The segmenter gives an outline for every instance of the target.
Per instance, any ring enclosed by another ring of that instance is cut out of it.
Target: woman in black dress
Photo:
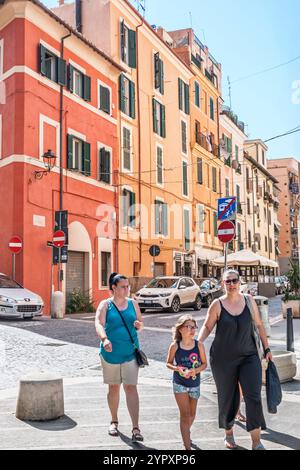
[[[199,334],[199,342],[203,343],[217,325],[215,338],[210,351],[210,362],[218,393],[219,415],[219,425],[226,433],[224,441],[227,448],[236,449],[233,430],[235,420],[240,404],[240,395],[239,384],[241,385],[246,406],[247,424],[247,431],[251,433],[253,451],[265,449],[261,443],[261,430],[267,429],[263,413],[261,397],[262,379],[262,367],[255,341],[253,332],[252,315],[247,303],[246,297],[240,293],[240,277],[238,272],[234,270],[229,270],[224,273],[223,280],[226,291],[225,295],[211,304],[206,320]],[[260,335],[264,349],[266,361],[272,360],[272,356],[265,331],[254,299],[249,296],[254,314],[254,319]]]

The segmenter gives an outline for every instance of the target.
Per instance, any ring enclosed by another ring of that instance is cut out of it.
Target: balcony
[[[219,157],[219,146],[215,144],[210,142],[209,137],[199,132],[196,132],[196,143],[206,150],[214,155],[214,156]]]
[[[234,114],[231,108],[225,105],[223,105],[222,110],[222,114],[224,114],[241,130],[244,134],[245,130],[245,123],[241,121],[238,120],[238,115]]]
[[[202,63],[203,59],[199,59],[195,56],[192,53],[191,58],[192,63],[193,63],[198,67],[201,72],[202,70]]]

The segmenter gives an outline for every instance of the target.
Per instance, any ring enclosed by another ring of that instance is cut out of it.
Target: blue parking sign
[[[227,198],[223,198],[218,200],[218,219],[219,221],[223,221],[232,220],[236,218],[237,206],[237,201],[236,197],[229,197]]]

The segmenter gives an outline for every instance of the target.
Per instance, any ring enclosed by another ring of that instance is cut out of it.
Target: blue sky
[[[300,55],[300,0],[294,0],[215,0],[211,2],[199,0],[146,0],[146,18],[149,23],[162,26],[169,30],[185,28],[192,25],[200,40],[206,44],[214,57],[223,65],[223,99],[228,104],[228,95],[227,76],[229,75],[232,82],[232,108],[247,125],[248,138],[260,138],[264,140],[300,126],[300,59],[281,68],[234,83],[238,79],[287,62]],[[300,132],[269,143],[269,158],[293,156],[300,160]],[[57,0],[43,0],[46,5],[52,7],[58,4]],[[133,5],[137,5],[137,0],[132,0]]]

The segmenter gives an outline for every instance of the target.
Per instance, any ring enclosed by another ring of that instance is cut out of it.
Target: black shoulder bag
[[[127,331],[130,337],[132,343],[134,347],[134,350],[137,363],[140,368],[144,368],[144,367],[149,365],[147,357],[145,353],[137,347],[128,327],[120,311],[113,301],[112,303],[118,312]]]

